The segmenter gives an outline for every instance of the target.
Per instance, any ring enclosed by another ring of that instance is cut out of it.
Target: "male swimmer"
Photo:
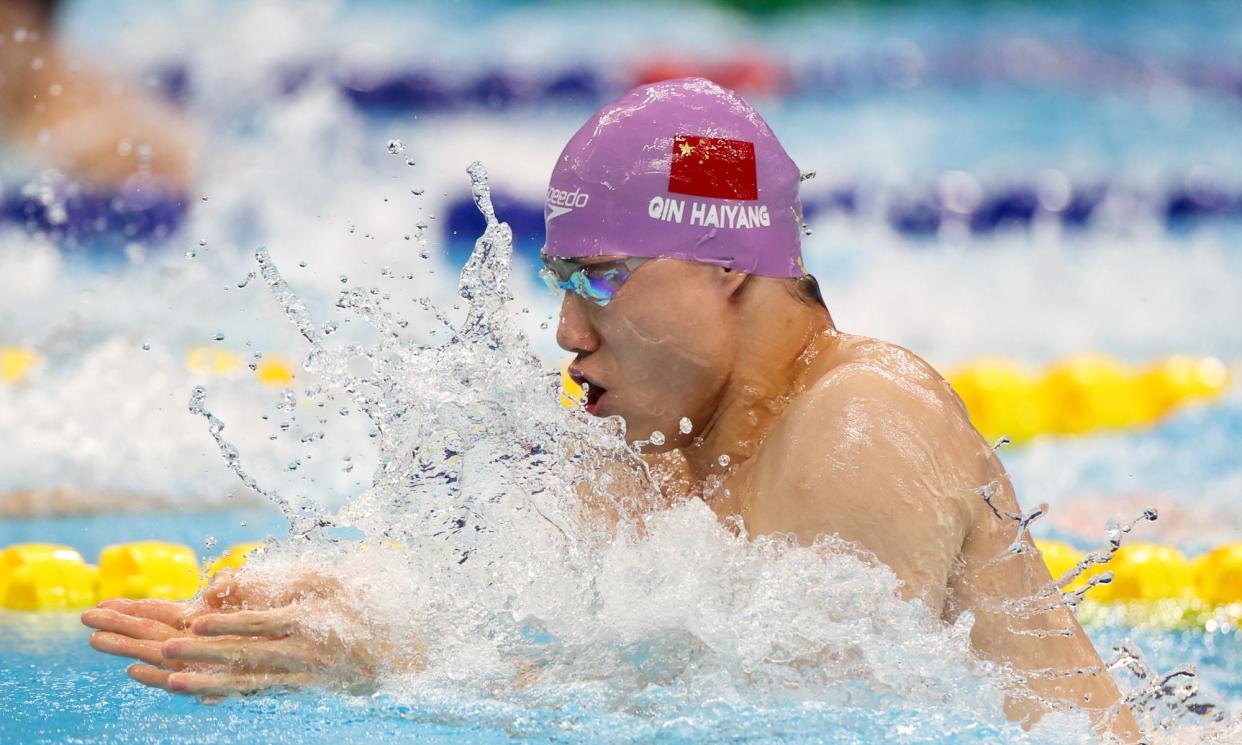
[[[592,415],[623,417],[631,441],[665,433],[654,457],[675,471],[666,488],[702,495],[721,520],[740,518],[748,535],[791,534],[804,544],[830,534],[859,544],[895,573],[908,600],[917,600],[948,623],[967,611],[975,616],[971,637],[978,656],[1010,668],[1023,682],[1009,689],[1005,712],[1028,725],[1050,707],[1073,706],[1088,712],[1097,728],[1133,740],[1138,728],[1104,665],[1072,614],[1058,601],[1019,614],[1014,607],[1049,586],[1051,576],[1035,549],[997,562],[1015,539],[1017,501],[994,450],[972,426],[960,401],[940,374],[901,346],[838,331],[800,255],[799,171],[758,113],[735,94],[703,79],[688,78],[642,86],[597,113],[569,141],[552,173],[546,208],[545,278],[565,293],[557,335],[559,345],[577,355],[569,372],[588,389],[586,408]],[[206,696],[313,681],[322,660],[352,653],[298,633],[298,619],[318,603],[277,602],[257,610],[244,608],[247,587],[225,574],[196,606],[157,601],[109,601],[83,615],[96,649],[141,660],[129,673],[144,684]],[[695,423],[693,434],[681,433],[682,416]],[[720,488],[695,489],[714,475]]]
[[[127,88],[122,81],[74,57],[55,42],[56,16],[62,4],[59,0],[0,0],[0,156],[7,149],[28,154],[49,166],[62,169],[80,183],[107,189],[138,189],[150,185],[178,192],[189,188],[194,175],[193,136],[187,119],[134,84]]]

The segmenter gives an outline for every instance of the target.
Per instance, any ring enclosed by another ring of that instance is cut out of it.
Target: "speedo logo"
[[[548,222],[575,209],[586,206],[589,201],[589,194],[579,188],[572,191],[567,191],[549,187],[547,197],[545,222]]]

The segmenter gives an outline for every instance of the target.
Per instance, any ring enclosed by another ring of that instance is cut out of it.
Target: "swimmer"
[[[573,136],[554,167],[545,212],[544,278],[565,291],[556,341],[576,356],[568,371],[587,388],[586,410],[599,417],[622,417],[631,442],[663,432],[664,442],[646,448],[670,475],[664,483],[671,496],[697,495],[727,524],[741,524],[749,535],[790,534],[806,545],[827,534],[854,542],[897,575],[904,595],[947,623],[972,613],[972,644],[979,657],[1010,669],[1022,680],[1007,692],[1006,714],[1029,727],[1049,708],[1074,707],[1087,711],[1096,727],[1132,741],[1139,731],[1107,669],[1070,611],[1056,598],[1022,614],[1011,608],[1045,589],[1052,580],[1037,550],[1005,556],[1017,533],[1018,504],[1006,472],[989,443],[972,427],[960,398],[931,366],[905,348],[838,330],[801,256],[800,172],[756,111],[731,92],[703,79],[686,78],[639,87],[599,112]],[[316,592],[307,604],[266,601],[259,609],[242,609],[248,588],[231,575],[220,575],[198,606],[154,601],[109,601],[84,615],[96,649],[139,659],[129,673],[141,682],[171,690],[209,696],[313,680],[324,658],[356,660],[351,669],[366,670],[375,649],[318,641],[297,632],[299,614],[314,613],[332,594]]]
[[[57,0],[0,0],[0,139],[0,146],[31,154],[48,165],[62,169],[84,184],[110,189],[140,188],[149,184],[178,192],[187,188],[195,175],[189,122],[168,105],[126,87],[119,79],[79,62],[54,43],[55,17],[61,3]]]

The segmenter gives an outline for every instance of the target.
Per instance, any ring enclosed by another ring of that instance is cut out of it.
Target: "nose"
[[[599,338],[591,323],[589,310],[586,306],[588,301],[571,292],[566,292],[562,304],[555,340],[562,349],[579,355],[592,353],[599,345]]]

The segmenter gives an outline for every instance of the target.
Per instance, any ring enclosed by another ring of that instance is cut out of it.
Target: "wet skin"
[[[1036,549],[1010,556],[1019,526],[1004,513],[1019,513],[1012,486],[996,453],[970,423],[961,400],[933,368],[910,351],[884,341],[838,332],[827,312],[791,295],[788,282],[727,272],[714,267],[664,260],[642,266],[604,309],[570,294],[563,303],[558,342],[579,356],[569,369],[578,380],[607,389],[595,413],[623,417],[633,440],[659,429],[668,438],[659,461],[675,474],[669,490],[691,493],[711,474],[724,483],[705,497],[722,521],[740,517],[749,535],[789,533],[808,546],[820,535],[834,535],[859,544],[898,575],[906,599],[917,599],[949,623],[968,610],[975,616],[971,642],[980,657],[1010,666],[1026,681],[1007,698],[1007,715],[1031,723],[1054,702],[1071,703],[1090,712],[1097,727],[1133,740],[1138,730],[1112,679],[1080,625],[1055,593],[1017,613],[1013,606],[1047,589],[1052,578]],[[690,434],[681,434],[677,423],[683,415],[698,423]],[[721,453],[730,456],[727,468],[718,463]],[[991,507],[982,496],[988,485]]]
[[[795,297],[787,280],[754,277],[688,261],[658,260],[641,265],[605,308],[568,293],[556,336],[561,346],[577,355],[570,372],[596,389],[591,408],[601,416],[621,416],[634,441],[660,430],[668,440],[650,457],[667,470],[667,496],[701,495],[723,521],[741,520],[748,535],[789,533],[808,546],[821,535],[835,535],[860,545],[901,579],[903,595],[950,622],[967,610],[975,615],[971,640],[979,657],[1007,665],[1026,680],[1010,689],[1005,708],[1010,718],[1030,724],[1052,706],[1072,704],[1089,712],[1096,726],[1132,741],[1138,730],[1106,668],[1072,614],[1054,597],[1034,611],[1015,613],[1005,606],[1039,593],[1052,579],[1035,549],[1000,560],[1016,536],[1016,523],[997,512],[1019,512],[1012,488],[997,455],[971,425],[961,402],[937,371],[903,347],[837,331],[827,311]],[[96,649],[142,660],[129,673],[142,682],[180,692],[210,696],[325,680],[346,671],[360,680],[391,651],[306,634],[298,622],[341,600],[311,583],[247,611],[246,589],[226,575],[198,604],[110,601],[83,616]],[[721,479],[721,487],[705,494],[700,486],[710,475]],[[695,423],[690,435],[678,431],[682,416]],[[993,494],[990,507],[979,490],[990,483]]]

